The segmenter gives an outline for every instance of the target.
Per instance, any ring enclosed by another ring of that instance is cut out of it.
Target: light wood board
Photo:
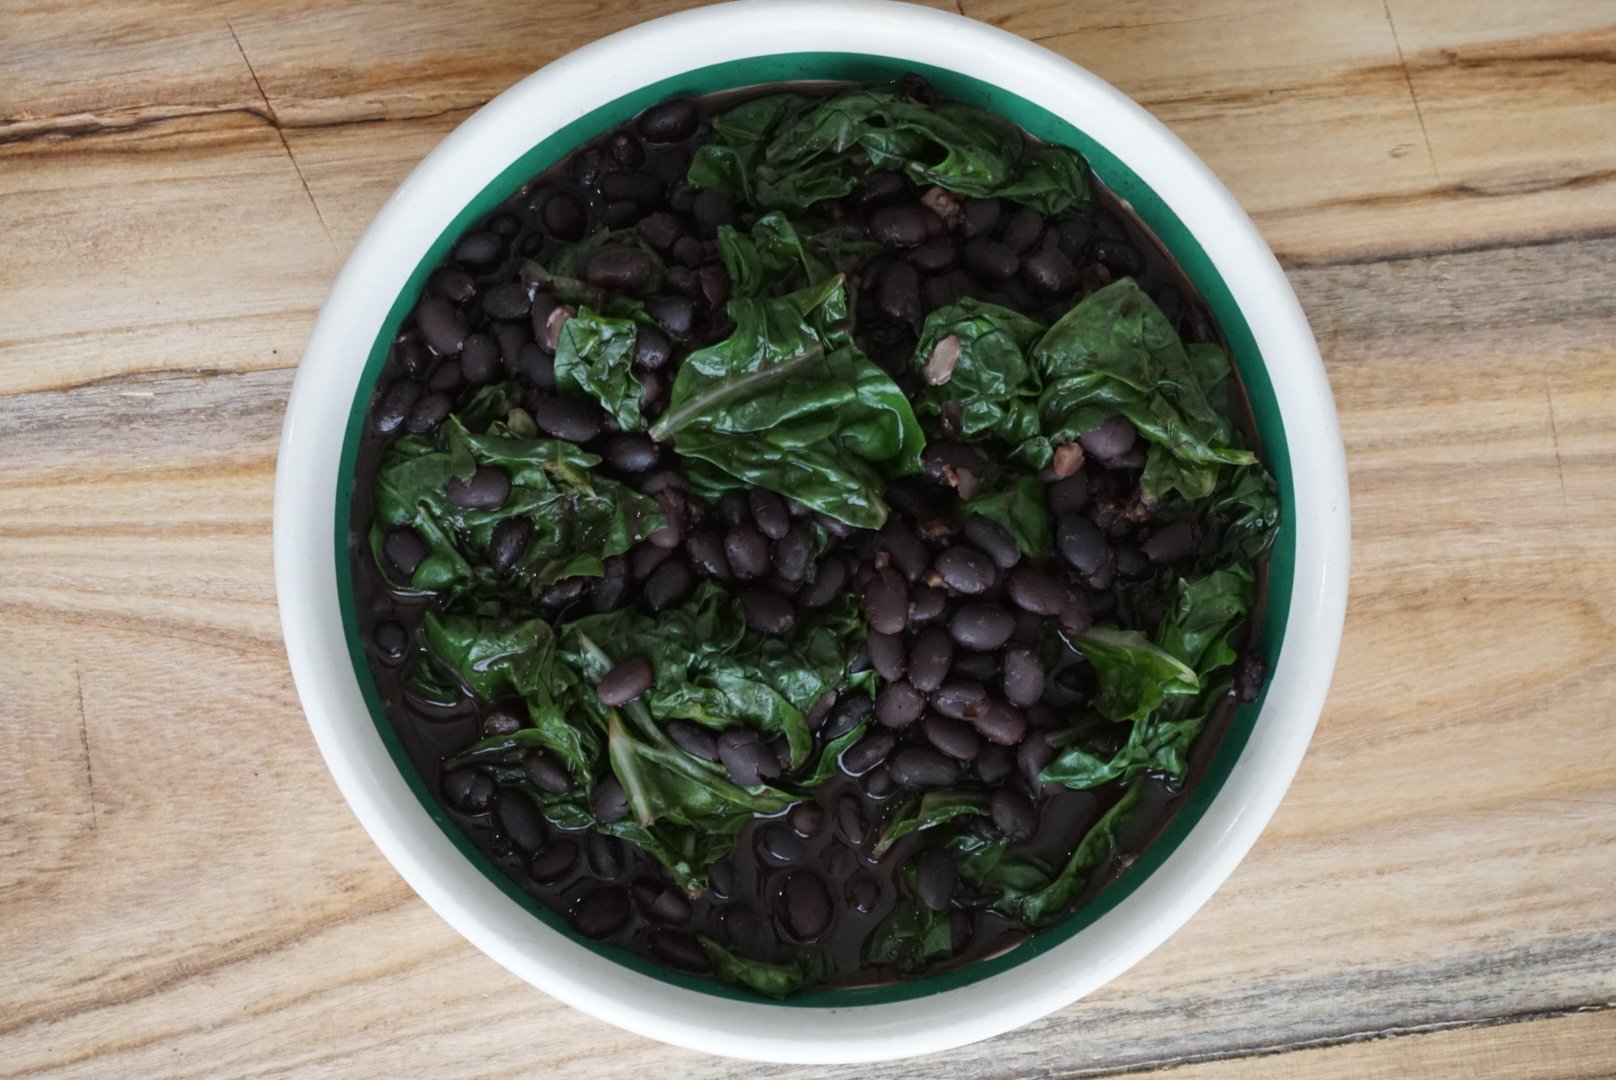
[[[291,371],[333,275],[373,213],[418,159],[473,109],[530,70],[590,39],[686,3],[285,1],[0,5],[0,713],[0,1076],[511,1075],[743,1077],[761,1070],[664,1048],[581,1016],[508,975],[449,930],[401,882],[357,827],[319,761],[286,672],[272,588],[270,517],[275,448]],[[1354,491],[1354,581],[1341,664],[1312,749],[1276,820],[1224,889],[1160,951],[1089,999],[1014,1034],[931,1059],[848,1070],[768,1070],[768,1075],[857,1077],[1170,1075],[1176,1077],[1591,1077],[1616,1075],[1616,13],[1605,0],[1530,5],[1497,0],[1345,0],[1331,4],[1190,0],[960,0],[965,13],[1041,41],[1117,83],[1170,125],[1230,184],[1281,256],[1319,336],[1340,409]]]

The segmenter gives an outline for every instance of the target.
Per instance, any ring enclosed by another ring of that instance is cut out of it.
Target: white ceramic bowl
[[[717,1054],[801,1064],[864,1061],[933,1052],[999,1034],[1066,1005],[1112,979],[1159,945],[1200,907],[1243,857],[1275,810],[1304,753],[1330,682],[1344,614],[1349,540],[1345,464],[1329,387],[1308,325],[1275,259],[1230,194],[1177,138],[1114,88],[1049,51],[1002,31],[938,10],[867,0],[745,0],[658,19],[592,44],[533,74],[473,115],[422,162],[382,209],[345,265],[317,322],[293,387],[281,448],[273,519],[277,586],[291,668],[314,735],[341,790],[375,843],[417,892],[472,943],[520,977],[586,1013],[656,1039]],[[1273,673],[1262,701],[1241,711],[1200,782],[1168,828],[1129,871],[1072,919],[996,960],[912,984],[769,1003],[657,970],[577,938],[475,859],[430,809],[367,700],[368,682],[345,617],[347,509],[353,447],[384,351],[425,275],[460,229],[570,147],[669,94],[802,78],[890,78],[907,70],[923,70],[948,94],[995,107],[1039,135],[1075,146],[1165,241],[1217,313],[1253,402],[1268,459],[1281,481],[1285,521],[1275,552],[1262,642]]]

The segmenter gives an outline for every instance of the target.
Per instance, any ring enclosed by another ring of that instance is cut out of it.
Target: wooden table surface
[[[0,1076],[696,1076],[995,1077],[1153,1073],[1199,1077],[1616,1076],[1616,9],[1609,0],[1319,0],[961,0],[963,12],[1040,41],[1105,76],[1170,124],[1236,192],[1282,259],[1318,334],[1341,413],[1353,488],[1355,546],[1350,614],[1332,695],[1296,784],[1252,854],[1197,918],[1146,961],[1085,1001],[1011,1035],[931,1059],[848,1070],[766,1070],[670,1049],[581,1016],[511,977],[440,922],[381,859],[344,805],[318,757],[288,678],[271,583],[271,489],[283,403],[309,327],[342,260],[384,197],[431,146],[495,92],[576,45],[683,4],[678,1],[119,0],[106,4],[0,0],[0,766]]]

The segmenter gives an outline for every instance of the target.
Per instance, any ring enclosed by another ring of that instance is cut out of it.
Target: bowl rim
[[[589,45],[523,80],[463,123],[402,184],[355,247],[319,317],[293,387],[277,473],[275,522],[277,588],[293,675],[318,743],[344,795],[379,847],[417,892],[468,939],[524,979],[594,1015],[649,1036],[708,1052],[796,1063],[871,1060],[936,1050],[996,1034],[1074,1000],[1136,962],[1181,925],[1232,870],[1273,812],[1301,759],[1329,682],[1346,602],[1347,520],[1345,464],[1327,382],[1307,323],[1276,261],[1232,198],[1191,153],[1143,110],[1095,77],[1034,44],[955,15],[905,5],[834,0],[744,0],[657,19]],[[409,770],[394,771],[374,729],[342,640],[345,614],[329,544],[347,527],[340,494],[347,471],[330,452],[333,432],[344,432],[371,345],[409,293],[404,281],[472,207],[473,198],[542,141],[628,97],[602,89],[601,72],[632,69],[642,90],[701,66],[824,51],[847,55],[847,18],[861,24],[855,54],[925,68],[938,63],[1063,118],[1083,108],[1083,132],[1108,151],[1117,145],[1094,133],[1097,127],[1126,136],[1130,173],[1145,165],[1146,189],[1183,218],[1229,288],[1241,318],[1252,315],[1253,350],[1283,359],[1274,390],[1292,466],[1309,478],[1285,503],[1298,550],[1282,657],[1224,784],[1185,841],[1086,926],[993,974],[875,1004],[765,1002],[654,982],[572,940],[511,921],[512,895],[490,881],[468,881],[467,867],[419,804],[410,811]],[[1074,956],[1072,946],[1087,935],[1088,953]],[[1010,969],[1018,992],[1002,993]]]

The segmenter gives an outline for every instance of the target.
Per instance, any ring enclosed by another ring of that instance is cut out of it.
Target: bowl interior
[[[1042,140],[1068,145],[1085,155],[1096,175],[1128,204],[1176,260],[1212,310],[1227,341],[1255,419],[1261,451],[1279,486],[1283,519],[1270,556],[1266,604],[1257,644],[1270,672],[1276,670],[1291,606],[1296,560],[1293,474],[1281,413],[1265,362],[1245,317],[1213,263],[1179,215],[1114,154],[1066,120],[1035,103],[977,78],[908,60],[842,52],[801,52],[752,57],[708,66],[637,88],[578,118],[520,154],[476,195],[424,251],[374,337],[349,413],[336,486],[334,548],[338,592],[349,659],[380,739],[424,810],[475,869],[545,925],[594,952],[644,976],[699,993],[757,1004],[765,1002],[754,994],[712,980],[681,975],[623,950],[578,936],[564,919],[525,891],[486,858],[436,804],[393,729],[368,668],[359,631],[350,563],[350,509],[359,447],[369,405],[393,338],[409,315],[426,279],[461,233],[517,191],[523,183],[589,139],[664,98],[796,80],[887,81],[913,71],[926,76],[944,95],[995,110]],[[1122,875],[1064,921],[997,957],[913,981],[859,989],[808,991],[779,1004],[783,1007],[847,1007],[901,1002],[962,987],[1006,971],[1071,939],[1130,896],[1190,835],[1227,780],[1252,733],[1268,692],[1237,710],[1212,757],[1161,832]]]

